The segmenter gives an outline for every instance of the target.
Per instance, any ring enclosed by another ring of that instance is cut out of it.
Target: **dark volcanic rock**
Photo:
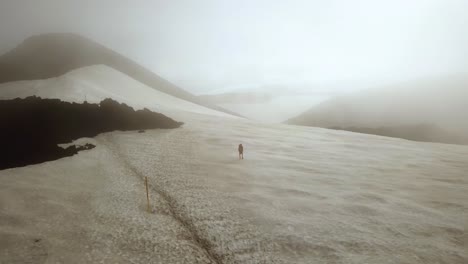
[[[181,126],[182,122],[177,122],[161,114],[152,112],[146,109],[136,111],[128,106],[106,98],[99,104],[90,104],[86,102],[82,104],[63,102],[57,99],[43,99],[36,97],[29,97],[24,99],[0,100],[0,138],[1,144],[0,153],[0,169],[24,166],[43,162],[74,155],[79,151],[94,148],[90,143],[84,146],[71,146],[67,148],[61,148],[57,144],[67,143],[82,137],[94,137],[100,133],[118,130],[137,130],[161,128],[176,128]]]

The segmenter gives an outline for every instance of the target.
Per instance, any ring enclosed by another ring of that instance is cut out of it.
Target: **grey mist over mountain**
[[[350,92],[408,80],[421,79],[467,71],[468,61],[468,19],[465,12],[468,8],[468,2],[461,0],[374,1],[370,0],[348,1],[341,0],[327,1],[294,0],[290,1],[250,1],[176,0],[172,1],[116,0],[75,1],[41,0],[2,0],[0,6],[0,53],[8,52],[32,35],[56,32],[66,32],[75,33],[91,39],[125,56],[193,94],[207,94],[236,91],[244,87],[251,88],[282,85],[289,91],[294,92],[298,86],[307,87],[306,91],[314,97],[316,91],[325,87],[332,95],[337,92]]]
[[[457,93],[452,93],[450,76],[468,76],[468,18],[463,10],[468,10],[468,2],[460,0],[401,1],[381,2],[368,0],[352,1],[207,1],[127,1],[121,0],[77,1],[58,1],[4,0],[0,5],[0,53],[4,54],[0,61],[2,81],[56,77],[76,68],[98,64],[110,66],[154,88],[195,103],[263,122],[281,122],[291,119],[328,100],[333,104],[337,96],[376,90],[384,90],[390,113],[401,92],[393,93],[393,87],[401,87],[405,90],[417,89],[410,94],[425,93],[404,100],[420,100],[429,111],[418,110],[408,115],[422,117],[413,121],[419,124],[439,116],[447,117],[446,112],[440,113],[430,104],[452,106],[450,96],[459,101]],[[444,93],[443,101],[425,100],[426,90],[436,86]],[[408,122],[400,113],[392,119],[402,118],[401,126]],[[360,119],[370,118],[371,114],[366,112]],[[449,121],[459,116],[450,114]],[[457,84],[462,91],[465,86]],[[55,34],[65,32],[73,34]],[[435,84],[426,85],[435,80]]]
[[[326,101],[289,120],[288,124],[304,125],[347,130],[365,133],[399,137],[415,140],[451,143],[468,143],[468,122],[465,117],[468,110],[468,75],[454,75],[444,78],[415,81],[385,87],[337,97]]]
[[[188,101],[203,105],[217,110],[229,112],[213,104],[208,103],[178,87],[142,66],[118,53],[91,40],[75,34],[71,34],[56,33],[54,34],[44,34],[31,37],[27,39],[20,45],[14,49],[0,56],[0,83],[27,80],[46,79],[60,76],[70,71],[87,66],[98,65],[106,65],[124,73],[143,83],[160,91]]]

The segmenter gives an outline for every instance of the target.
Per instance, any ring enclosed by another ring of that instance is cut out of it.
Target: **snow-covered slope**
[[[417,142],[324,129],[293,126],[257,124],[246,120],[202,115],[196,115],[181,128],[172,130],[152,130],[142,134],[134,132],[117,132],[100,135],[95,139],[96,149],[68,158],[24,168],[0,171],[0,241],[10,253],[0,255],[0,262],[11,263],[12,258],[23,264],[29,258],[69,263],[174,263],[356,263],[467,264],[466,238],[468,203],[468,147]],[[145,175],[149,179],[152,214],[146,213]],[[237,160],[236,145],[244,143],[245,160]]]
[[[12,50],[0,56],[0,83],[25,80],[47,79],[60,76],[68,72],[84,67],[95,65],[105,65],[113,68],[150,87],[162,92],[184,100],[198,104],[217,111],[231,113],[215,105],[210,104],[171,83],[155,73],[132,60],[90,39],[76,34],[68,33],[50,33],[31,36],[18,46]]]
[[[125,103],[138,109],[145,108],[171,116],[180,112],[188,112],[211,115],[222,116],[231,116],[175,97],[156,90],[145,85],[112,68],[102,65],[95,65],[74,70],[60,77],[43,80],[21,81],[0,84],[0,99],[22,98],[34,95],[44,98],[55,98],[71,102],[82,102],[86,100],[91,103],[97,103],[106,98],[111,98],[117,101]]]
[[[90,141],[98,147],[71,157],[27,167],[0,171],[0,263],[217,263],[354,263],[468,264],[467,240],[468,216],[468,146],[421,143],[398,139],[323,129],[279,124],[260,124],[247,120],[228,116],[155,91],[107,67],[91,67],[72,72],[60,78],[42,81],[11,83],[0,87],[1,98],[36,95],[68,100],[96,102],[105,97],[112,97],[136,107],[146,107],[160,111],[186,123],[183,127],[172,130],[149,130],[145,133],[117,132],[103,134]],[[144,177],[149,177],[151,213],[147,213]],[[243,142],[245,159],[240,162],[237,157],[237,146]]]
[[[468,252],[465,248],[468,219],[468,147],[416,142],[406,140],[323,129],[274,124],[266,125],[243,120],[227,120],[201,116],[197,120],[179,129],[168,131],[158,131],[138,137],[128,134],[120,134],[112,137],[111,143],[136,172],[149,177],[154,184],[153,189],[166,194],[180,218],[185,220],[208,245],[211,253],[226,263],[401,263],[423,264],[432,263],[462,264],[468,262]],[[243,142],[245,159],[241,161],[237,160],[236,145]]]

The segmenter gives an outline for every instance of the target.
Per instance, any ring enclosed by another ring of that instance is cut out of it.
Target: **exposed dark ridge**
[[[468,75],[463,73],[449,75],[397,83],[333,97],[286,121],[287,124],[339,129],[363,133],[402,138],[417,141],[446,143],[453,144],[468,144],[468,120],[464,115],[468,110],[468,105],[466,101],[468,97]]]
[[[397,126],[390,126],[373,128],[365,127],[329,127],[329,129],[349,131],[352,132],[377,135],[389,137],[400,138],[415,141],[426,142],[430,142],[450,144],[468,144],[468,141],[462,137],[448,132],[434,125],[424,124],[418,124],[420,125]]]
[[[314,120],[308,120],[303,116],[290,119],[284,122],[285,124],[303,126],[318,127],[336,130],[340,130],[358,133],[376,135],[404,139],[414,141],[440,143],[449,144],[468,145],[468,137],[459,133],[456,133],[445,130],[440,127],[433,124],[398,125],[390,126],[369,127],[363,126],[339,126],[323,125],[321,121],[314,122]]]
[[[0,122],[1,126],[0,133],[0,169],[19,167],[49,161],[76,154],[80,150],[93,148],[94,146],[89,144],[84,146],[71,146],[67,148],[61,148],[57,144],[67,143],[82,137],[93,137],[101,133],[117,130],[122,130],[120,131],[162,128],[177,128],[183,124],[161,114],[152,112],[146,109],[136,111],[128,106],[106,98],[99,104],[82,103],[84,104],[64,102],[57,99],[43,99],[34,96],[23,99],[0,100]]]
[[[112,50],[87,38],[75,34],[59,33],[46,34],[30,37],[17,47],[4,55],[0,56],[0,83],[23,80],[45,79],[59,76],[76,69],[88,66],[102,64],[113,68],[155,89],[182,99],[219,111],[238,116],[237,114],[205,101],[176,86],[135,62]]]

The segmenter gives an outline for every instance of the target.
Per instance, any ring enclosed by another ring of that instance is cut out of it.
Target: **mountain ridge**
[[[102,64],[113,68],[157,90],[194,103],[219,111],[238,116],[237,114],[205,101],[178,87],[132,60],[118,53],[91,39],[72,33],[47,33],[49,34],[36,35],[28,38],[15,48],[0,56],[0,83],[27,80],[47,79],[60,76],[70,71],[83,67]]]
[[[461,142],[459,137],[468,133],[468,122],[463,116],[468,110],[468,104],[466,100],[468,96],[468,75],[461,74],[443,78],[421,81],[408,82],[379,89],[372,89],[332,98],[313,107],[299,115],[286,121],[287,124],[323,127],[358,132],[368,132],[377,131],[381,134],[396,135],[403,135],[410,131],[408,135],[412,140],[417,132],[413,128],[421,128],[420,135],[427,141],[425,128],[431,127],[432,135],[441,134],[433,140],[451,143]],[[468,143],[468,138],[464,137],[463,141]],[[407,137],[397,136],[403,138]]]

